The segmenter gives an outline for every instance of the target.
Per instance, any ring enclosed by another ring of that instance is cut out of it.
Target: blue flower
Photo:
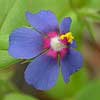
[[[28,21],[33,28],[27,28],[23,27],[15,30],[10,36],[9,42],[10,40],[9,51],[10,55],[18,59],[30,59],[34,58],[34,60],[30,63],[26,69],[25,74],[25,79],[27,83],[31,85],[37,89],[42,90],[48,90],[50,89],[56,84],[58,77],[60,69],[61,69],[63,77],[65,82],[68,82],[71,75],[82,67],[83,59],[80,53],[75,50],[76,46],[77,48],[76,43],[74,37],[70,31],[71,22],[72,22],[71,18],[64,18],[60,26],[59,25],[56,16],[50,11],[42,11],[36,14],[32,14],[28,12],[26,15]]]

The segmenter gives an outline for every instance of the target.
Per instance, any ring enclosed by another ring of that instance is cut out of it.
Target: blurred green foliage
[[[33,13],[36,13],[40,11],[41,10],[49,10],[53,11],[56,15],[59,21],[60,24],[62,20],[65,16],[67,16],[71,17],[73,21],[72,23],[71,30],[75,37],[77,41],[78,45],[78,49],[82,50],[81,49],[82,45],[83,33],[85,27],[90,33],[92,38],[94,39],[94,32],[91,26],[94,21],[100,21],[100,14],[96,13],[99,11],[100,11],[100,0],[54,0],[8,0],[0,0],[0,70],[2,71],[3,69],[11,67],[11,65],[15,64],[16,63],[21,61],[13,58],[8,54],[9,40],[9,36],[14,29],[24,26],[29,26],[25,16],[26,12],[29,11]],[[87,78],[87,74],[85,68],[83,68],[78,72],[74,74],[71,78],[70,82],[66,84],[64,83],[61,74],[60,76],[57,84],[54,88],[49,91],[46,92],[48,95],[56,99],[56,98],[62,100],[65,98],[65,100],[75,100],[74,98],[75,96],[76,100],[99,100],[100,98],[99,94],[100,83],[96,82],[96,83],[89,85],[91,86],[86,86],[88,81]],[[1,100],[26,100],[36,100],[31,97],[29,97],[20,93],[8,80],[9,79],[1,79],[3,77],[8,77],[8,74],[6,73],[2,74],[4,75],[0,74],[0,99]],[[80,93],[77,92],[81,91],[80,92]],[[78,94],[77,95],[77,96],[74,95]],[[91,20],[86,20],[89,19]],[[87,95],[89,94],[90,96]]]
[[[78,93],[75,99],[76,100],[100,100],[100,80],[96,80],[94,81],[90,81],[90,83],[83,89]]]
[[[5,96],[4,100],[36,100],[38,99],[34,99],[31,97],[23,94],[15,93],[11,93],[13,94],[9,94]]]

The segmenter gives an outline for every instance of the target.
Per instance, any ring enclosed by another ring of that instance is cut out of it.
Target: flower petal
[[[49,11],[41,11],[41,12],[36,14],[32,14],[28,12],[26,15],[27,18],[29,23],[34,27],[32,28],[34,28],[40,32],[44,34],[46,34],[50,32],[57,32],[59,30],[58,26],[59,28],[58,23],[58,22],[55,15],[51,12]]]
[[[63,34],[68,33],[70,30],[71,23],[72,21],[70,17],[66,18],[64,18],[61,24],[60,28],[60,32]]]
[[[33,62],[28,65],[28,67],[25,72],[25,79],[27,83],[33,86],[37,89],[42,90],[48,90],[54,86],[55,85],[58,78],[59,70],[59,68],[57,64],[56,60],[55,60],[48,56],[42,55],[44,56],[41,56],[34,60]]]
[[[27,59],[34,57],[38,54],[40,53],[43,48],[42,47],[42,42],[43,40],[40,34],[33,30],[26,28],[20,28],[16,30],[15,30],[11,35],[9,39],[10,39],[9,50],[9,52],[12,56],[16,58]]]
[[[75,39],[72,43],[73,44],[68,45],[73,48],[77,48],[77,45]]]
[[[83,62],[83,58],[80,53],[72,49],[71,48],[69,52],[67,56],[66,54],[66,57],[62,60],[61,65],[62,63],[62,72],[65,83],[66,82],[70,81],[69,80],[70,75],[71,75],[77,71],[82,67]]]

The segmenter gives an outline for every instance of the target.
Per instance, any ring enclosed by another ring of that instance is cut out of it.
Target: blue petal
[[[73,48],[77,48],[77,45],[75,39],[72,43],[73,44],[68,45]]]
[[[40,34],[35,31],[32,30],[27,28],[20,28],[16,30],[11,34],[11,35],[9,39],[10,42],[9,47],[9,52],[12,56],[16,58],[27,59],[34,57],[38,54],[40,53],[43,48],[42,47],[42,42],[43,40]]]
[[[71,75],[77,71],[82,67],[83,63],[83,58],[80,53],[72,49],[71,48],[69,52],[67,56],[66,54],[66,57],[62,60],[61,64],[62,62],[62,69],[61,67],[63,76],[65,82],[68,82],[69,80],[70,75]]]
[[[55,15],[51,12],[49,11],[41,11],[41,12],[36,14],[32,14],[28,12],[26,15],[27,18],[29,23],[34,27],[32,28],[34,28],[40,32],[46,34],[49,32],[54,32],[58,31],[59,27],[58,29],[59,25],[58,27],[58,22]]]
[[[55,59],[53,59],[48,56],[42,55],[44,56],[41,56],[37,58],[31,63],[28,65],[28,67],[25,72],[25,79],[27,83],[31,85],[37,89],[42,90],[48,90],[54,86],[55,85],[58,78],[59,70],[59,68]]]
[[[70,31],[71,22],[72,22],[71,18],[69,16],[68,18],[64,18],[61,24],[60,28],[60,32],[63,34],[64,34]]]

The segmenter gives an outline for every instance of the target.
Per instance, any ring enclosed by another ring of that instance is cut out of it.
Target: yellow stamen
[[[60,36],[61,41],[62,40],[67,39],[68,42],[71,43],[73,42],[74,38],[75,37],[73,37],[71,32],[69,32],[65,34]]]

